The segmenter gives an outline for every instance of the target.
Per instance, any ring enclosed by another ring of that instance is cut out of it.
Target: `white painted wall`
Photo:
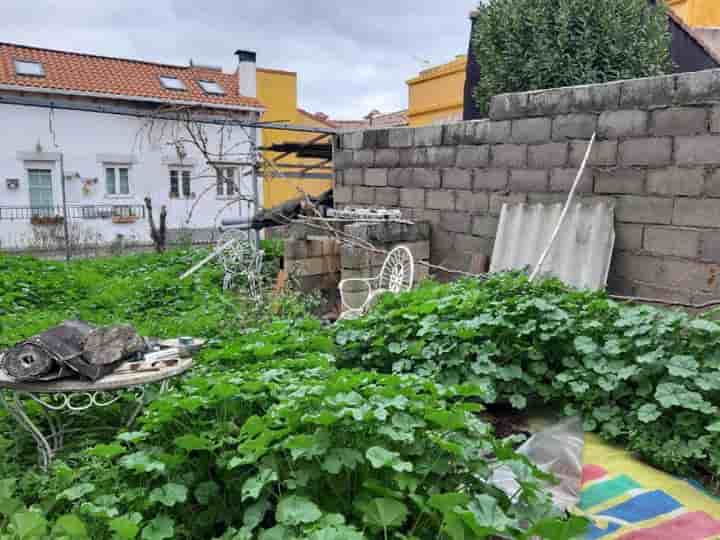
[[[37,107],[0,104],[0,207],[26,207],[30,205],[27,168],[50,168],[53,172],[54,205],[61,206],[60,162],[51,153],[63,153],[65,174],[78,173],[81,178],[66,181],[67,205],[143,205],[144,196],[152,197],[157,222],[160,206],[166,205],[168,210],[168,228],[216,229],[223,217],[250,216],[253,211],[249,203],[233,203],[228,207],[229,199],[216,196],[215,179],[201,176],[215,174],[196,147],[189,144],[183,145],[188,156],[181,162],[192,169],[192,190],[197,197],[170,199],[169,170],[180,163],[174,146],[166,144],[171,138],[171,125],[165,125],[163,137],[157,125],[150,140],[142,128],[148,123],[142,118],[80,111],[55,110],[52,115],[53,136],[50,131],[50,110]],[[145,219],[129,224],[118,224],[109,219],[70,219],[72,236],[86,242],[110,243],[122,234],[127,241],[150,242],[149,227]],[[62,227],[32,226],[29,219],[11,220],[1,219],[0,224],[0,248],[27,247],[49,247],[42,244],[52,240],[53,235],[62,237]],[[129,162],[131,195],[127,196],[111,196],[106,193],[105,176],[105,161]],[[225,131],[224,148],[234,148],[226,160],[237,160],[249,150],[246,135],[238,127],[231,132]],[[211,148],[218,149],[217,126],[206,126]],[[242,193],[252,195],[252,175],[243,177]],[[98,178],[87,195],[82,189],[82,179]],[[19,178],[19,189],[11,190],[7,188],[7,178]],[[43,153],[32,155],[39,146]],[[51,160],[47,161],[33,161],[37,158]],[[187,224],[193,206],[192,216]]]

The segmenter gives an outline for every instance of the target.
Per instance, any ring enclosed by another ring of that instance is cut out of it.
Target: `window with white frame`
[[[191,171],[188,169],[170,169],[170,198],[189,198],[193,197],[191,189]]]
[[[130,195],[129,167],[126,165],[106,165],[105,168],[106,190],[106,194],[110,196],[125,196]]]
[[[30,204],[32,211],[32,215],[39,215],[44,216],[53,214],[53,206],[54,200],[53,196],[52,175],[52,171],[48,169],[28,169],[28,184],[29,188]]]
[[[216,167],[217,172],[216,191],[218,197],[231,197],[235,196],[237,191],[238,169],[235,167]]]

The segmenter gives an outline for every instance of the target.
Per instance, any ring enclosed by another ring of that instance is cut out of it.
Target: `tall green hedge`
[[[480,3],[473,29],[472,43],[482,75],[474,93],[481,112],[487,113],[491,97],[497,94],[611,81],[616,80],[661,75],[671,71],[670,40],[666,8],[662,5],[653,8],[646,0],[491,0]]]

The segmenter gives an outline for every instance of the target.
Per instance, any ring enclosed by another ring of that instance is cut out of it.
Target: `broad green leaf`
[[[207,505],[210,503],[211,499],[218,495],[220,492],[220,488],[217,483],[210,481],[206,481],[208,482],[203,482],[197,485],[195,489],[195,498],[200,504]]]
[[[282,525],[276,525],[270,529],[264,530],[258,535],[258,540],[295,540],[297,537],[291,533],[287,528]]]
[[[696,377],[697,373],[698,363],[692,356],[674,356],[668,361],[667,368],[670,375],[686,378]]]
[[[134,521],[127,517],[120,517],[111,520],[108,525],[113,532],[122,540],[134,540],[137,536],[141,528]]]
[[[139,451],[122,457],[119,462],[124,468],[138,472],[146,473],[149,472],[156,472],[163,473],[165,470],[165,464],[159,461],[153,459],[150,455],[143,451]]]
[[[176,446],[187,451],[195,451],[210,450],[212,446],[211,442],[206,438],[191,434],[187,434],[176,438],[174,442]]]
[[[512,522],[505,514],[498,504],[497,500],[489,495],[483,494],[475,496],[474,500],[469,503],[468,507],[469,511],[465,511],[460,514],[466,524],[478,535],[485,535],[496,534],[504,532]]]
[[[44,536],[47,531],[47,520],[39,513],[35,511],[18,512],[13,515],[11,520],[17,536],[20,540],[28,540]]]
[[[320,519],[322,513],[316,504],[304,497],[291,495],[281,499],[277,506],[276,515],[276,520],[280,523],[285,525],[294,526],[306,523],[312,523]]]
[[[148,437],[148,433],[140,431],[135,432],[124,432],[119,434],[116,438],[121,441],[131,443],[136,443],[142,441]]]
[[[331,474],[339,474],[343,468],[354,470],[358,465],[364,461],[362,454],[356,450],[348,448],[335,448],[329,450],[325,456],[321,465],[321,468],[325,471]]]
[[[567,540],[584,538],[591,524],[589,520],[585,518],[576,516],[571,516],[566,520],[562,520],[558,518],[548,518],[541,521],[532,527],[528,534],[534,536],[548,540]]]
[[[457,410],[450,411],[444,410],[439,411],[434,411],[426,414],[425,418],[429,421],[445,429],[451,430],[460,429],[465,427],[466,421],[465,411]]]
[[[150,494],[149,499],[149,503],[160,503],[167,507],[171,507],[179,503],[184,503],[187,499],[188,490],[184,485],[173,483],[169,483],[161,487],[153,489]]]
[[[11,498],[15,493],[16,486],[17,482],[17,478],[7,478],[5,479],[0,479],[0,499]]]
[[[259,473],[254,476],[247,479],[244,483],[241,490],[242,496],[242,501],[249,499],[257,499],[260,495],[265,486],[278,480],[278,475],[274,470],[267,468],[259,470]]]
[[[432,495],[429,499],[427,504],[443,513],[451,512],[456,506],[461,506],[467,504],[470,499],[467,495],[460,493],[447,493],[443,494]]]
[[[147,525],[143,528],[141,536],[142,540],[165,540],[174,538],[175,534],[175,525],[174,520],[167,516],[162,515],[155,518]]]
[[[413,469],[412,463],[400,459],[400,453],[389,451],[382,447],[375,446],[368,449],[366,453],[366,457],[374,468],[378,468],[389,467],[398,472],[411,472]]]
[[[714,322],[704,319],[694,319],[690,324],[691,327],[695,329],[711,333],[716,333],[720,332],[720,325]]]
[[[88,494],[93,493],[96,489],[94,485],[90,483],[82,483],[70,488],[65,490],[58,495],[57,499],[66,499],[70,501],[74,501],[79,499],[83,497]]]
[[[266,499],[262,499],[247,507],[243,515],[243,525],[252,531],[262,522],[267,511],[270,507],[270,502]]]
[[[88,538],[87,529],[83,521],[73,514],[69,514],[59,518],[53,528],[53,534],[59,535],[64,534],[73,539],[83,539]]]
[[[116,444],[99,444],[94,447],[88,450],[89,455],[111,459],[125,453],[126,449],[122,445]]]
[[[513,407],[517,409],[524,409],[527,405],[527,401],[526,397],[520,394],[514,394],[510,396],[510,402]]]
[[[589,355],[593,354],[598,351],[598,346],[593,339],[587,336],[577,336],[574,341],[574,345],[576,350],[584,354]]]
[[[388,498],[374,498],[366,507],[364,513],[364,518],[367,523],[384,529],[400,527],[406,521],[408,510],[405,504],[397,500]]]
[[[639,420],[644,423],[649,423],[654,421],[662,415],[662,413],[655,404],[648,404],[641,406],[637,413]]]
[[[706,429],[707,431],[715,433],[720,433],[720,421],[717,421],[707,426]]]

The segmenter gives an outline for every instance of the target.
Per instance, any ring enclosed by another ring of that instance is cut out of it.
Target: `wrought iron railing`
[[[145,207],[140,205],[68,205],[67,210],[69,219],[110,219],[114,217],[131,218],[129,217],[145,218]],[[6,220],[30,220],[35,217],[60,217],[64,216],[63,206],[36,207],[24,206],[0,206],[0,221]]]

